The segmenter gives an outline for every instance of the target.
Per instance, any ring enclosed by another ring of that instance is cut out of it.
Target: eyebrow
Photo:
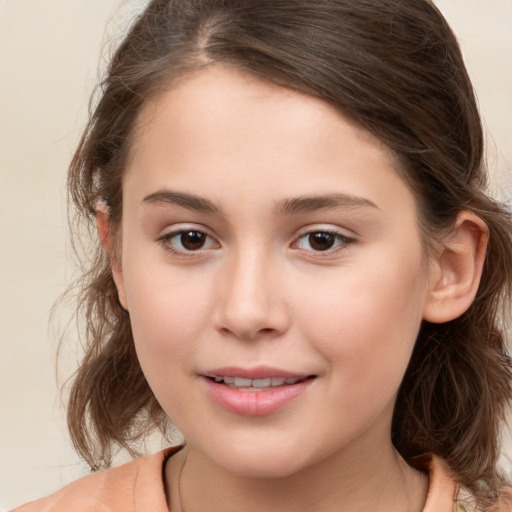
[[[177,205],[189,209],[207,213],[222,214],[221,208],[212,202],[204,198],[191,194],[180,192],[163,190],[155,192],[143,198],[143,203],[158,205],[164,205],[168,204],[173,205]]]
[[[353,208],[371,208],[380,209],[375,203],[365,198],[347,194],[334,193],[325,195],[313,196],[303,196],[295,198],[285,199],[278,202],[275,207],[275,211],[280,215],[284,216],[307,212],[340,207]]]
[[[346,194],[335,193],[331,194],[312,196],[302,196],[294,198],[289,198],[278,201],[274,207],[274,212],[281,216],[287,216],[295,214],[340,207],[351,208],[372,208],[379,209],[377,205],[371,201],[362,197]],[[142,203],[157,205],[177,205],[188,209],[206,213],[211,213],[223,216],[222,210],[220,207],[209,200],[196,195],[187,193],[167,190],[161,190],[144,197]]]

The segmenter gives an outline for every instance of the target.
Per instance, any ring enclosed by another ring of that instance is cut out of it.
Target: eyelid
[[[296,248],[308,253],[313,254],[317,257],[324,257],[331,256],[347,249],[349,246],[357,241],[356,237],[347,234],[339,228],[336,228],[332,226],[327,227],[325,226],[319,225],[317,226],[308,226],[307,228],[303,228],[297,235],[292,243],[292,247],[297,246],[300,240],[312,234],[319,233],[326,233],[336,238],[336,239],[342,243],[324,251],[316,251],[312,249],[310,250],[298,247]]]
[[[212,250],[215,250],[221,247],[221,245],[217,238],[212,234],[210,230],[201,225],[188,224],[178,225],[173,225],[171,229],[160,234],[156,237],[156,241],[166,250],[175,255],[186,257],[199,257]],[[188,232],[197,232],[205,235],[216,244],[216,247],[200,248],[196,250],[181,250],[176,248],[171,245],[171,240],[175,237]]]

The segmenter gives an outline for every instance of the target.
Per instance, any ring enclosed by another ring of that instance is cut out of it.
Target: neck
[[[166,481],[169,498],[169,509],[173,512],[206,512],[210,510],[257,512],[264,510],[270,512],[304,512],[314,510],[318,512],[375,512],[392,510],[396,512],[421,512],[425,501],[428,483],[427,477],[407,465],[390,444],[384,449],[380,446],[379,450],[358,451],[357,457],[352,454],[336,454],[292,475],[276,478],[251,478],[233,474],[215,464],[192,447],[188,446],[169,460],[166,469]]]

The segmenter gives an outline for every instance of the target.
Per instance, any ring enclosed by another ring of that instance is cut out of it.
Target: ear
[[[479,286],[488,242],[488,228],[484,221],[473,213],[465,211],[460,214],[453,229],[443,241],[437,256],[430,263],[429,292],[423,314],[423,319],[433,323],[442,323],[455,319],[461,315],[469,308],[475,297]]]
[[[100,203],[97,207],[96,216],[98,234],[104,251],[108,258],[110,263],[113,277],[118,293],[119,300],[123,308],[128,311],[127,305],[122,267],[119,256],[116,252],[116,248],[114,242],[110,225],[110,218],[108,206],[104,203]]]

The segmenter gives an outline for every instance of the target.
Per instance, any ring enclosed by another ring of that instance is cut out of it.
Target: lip
[[[251,380],[258,379],[262,379],[274,377],[283,378],[298,378],[303,379],[308,377],[312,374],[304,373],[296,373],[266,366],[260,366],[252,368],[224,367],[203,372],[201,372],[201,375],[212,378],[225,376],[246,378]]]
[[[219,405],[229,412],[239,415],[255,417],[269,415],[282,409],[306,392],[309,387],[316,378],[310,374],[296,373],[268,367],[261,367],[249,369],[226,367],[205,372],[200,375],[205,386],[207,394]],[[287,378],[297,378],[304,379],[294,384],[287,384],[259,391],[248,391],[229,387],[224,384],[215,382],[213,378],[222,376],[235,376],[254,380],[274,377]]]

